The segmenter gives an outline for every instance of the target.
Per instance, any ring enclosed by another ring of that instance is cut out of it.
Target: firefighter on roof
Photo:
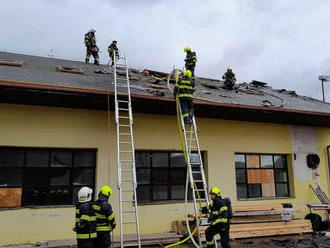
[[[109,45],[108,49],[109,57],[110,57],[112,61],[111,65],[113,66],[114,64],[114,58],[115,56],[117,61],[119,58],[119,52],[117,46],[117,41],[115,40],[113,41],[112,41],[111,45]]]
[[[192,74],[192,78],[194,79],[194,73],[197,60],[196,53],[192,51],[190,47],[186,46],[184,49],[184,52],[186,52],[185,64],[185,68],[186,70],[190,70]]]
[[[99,49],[96,44],[96,40],[95,35],[96,30],[93,27],[89,32],[85,34],[84,41],[86,48],[86,55],[85,62],[88,63],[91,55],[94,57],[94,64],[99,65],[99,55],[98,53]]]

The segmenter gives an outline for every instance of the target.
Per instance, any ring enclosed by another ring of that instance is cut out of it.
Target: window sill
[[[74,205],[46,205],[44,206],[33,206],[17,207],[12,207],[0,208],[0,211],[14,210],[29,209],[46,209],[53,208],[51,209],[56,208],[71,208],[76,206]]]
[[[289,197],[278,197],[262,198],[240,198],[235,200],[240,201],[254,201],[269,200],[274,200],[289,199],[295,199],[295,197],[291,196]]]
[[[169,201],[158,201],[150,202],[142,203],[138,203],[138,206],[142,206],[155,205],[165,205],[172,204],[185,203],[185,201],[183,200],[171,200]],[[190,202],[194,202],[191,200],[187,201]]]

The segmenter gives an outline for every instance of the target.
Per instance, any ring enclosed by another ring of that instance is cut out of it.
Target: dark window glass
[[[50,185],[49,170],[48,168],[31,168],[24,170],[24,185],[29,186],[48,186]]]
[[[135,153],[136,167],[150,167],[150,153],[146,152],[137,152]]]
[[[273,168],[273,156],[271,155],[260,155],[261,167],[262,168]]]
[[[0,167],[23,167],[24,163],[24,150],[15,149],[11,149],[1,148],[0,151]]]
[[[80,151],[75,151],[74,154],[74,167],[94,167],[95,165],[95,152],[91,151],[88,151],[82,150]]]
[[[150,184],[150,169],[145,169],[137,168],[137,180],[138,184]]]
[[[190,156],[190,163],[195,163],[196,164],[200,163],[199,154],[197,153],[191,153]]]
[[[237,197],[240,198],[247,198],[247,187],[248,186],[244,185],[237,184]]]
[[[94,169],[75,169],[73,172],[72,178],[72,182],[74,186],[79,186],[79,185],[83,186],[88,185],[93,185],[94,181]]]
[[[286,168],[286,157],[281,155],[275,155],[274,158],[274,162],[275,168]]]
[[[154,186],[153,187],[153,200],[164,200],[168,199],[168,192],[167,185],[156,185]]]
[[[261,184],[248,184],[248,193],[249,197],[253,198],[255,197],[259,197],[263,196],[261,194]]]
[[[287,182],[287,171],[284,169],[276,169],[275,172],[275,182]]]
[[[145,202],[150,202],[151,200],[150,190],[151,186],[149,185],[140,185],[142,186],[138,186],[137,189],[138,201],[142,203]]]
[[[52,170],[51,170],[49,174],[50,174],[51,185],[53,186],[60,185],[69,185],[70,183],[70,174],[68,169],[57,168]]]
[[[184,158],[183,153],[170,153],[170,166],[173,167],[186,167],[186,164]]]
[[[139,203],[143,203],[155,201],[168,200],[184,200],[185,194],[186,172],[186,166],[184,160],[183,153],[175,152],[147,152],[144,151],[135,153],[137,172],[137,181],[138,185],[137,190],[137,198]],[[192,161],[199,162],[199,158],[197,153],[194,153],[191,157]],[[199,174],[194,174],[194,179],[199,180],[201,179]],[[188,196],[188,200],[193,199],[189,189]],[[197,186],[200,187],[203,185],[199,183]],[[201,193],[202,198],[206,197]]]
[[[154,169],[152,172],[152,183],[155,184],[163,184],[168,182],[168,169]]]
[[[172,185],[171,188],[171,197],[169,197],[173,200],[182,199],[186,196],[184,196],[185,192],[185,186],[183,185]]]
[[[23,169],[20,168],[16,169],[18,168],[11,169],[13,168],[0,168],[0,187],[15,186],[22,186],[22,182],[23,176],[22,178],[23,173]]]
[[[72,165],[72,152],[70,151],[62,150],[58,150],[60,151],[56,151],[52,152],[51,157],[51,166],[54,167],[71,167]]]
[[[243,154],[235,154],[235,167],[238,168],[243,168],[247,167],[245,165],[245,155]]]
[[[276,195],[279,197],[288,197],[289,195],[288,188],[288,184],[284,183],[276,183]]]
[[[246,183],[246,170],[244,169],[236,169],[236,183]]]
[[[26,166],[29,167],[48,167],[49,163],[49,151],[43,150],[38,150],[30,149],[32,150],[27,150],[26,155]]]
[[[156,152],[152,153],[152,167],[168,167],[168,153],[160,152]]]

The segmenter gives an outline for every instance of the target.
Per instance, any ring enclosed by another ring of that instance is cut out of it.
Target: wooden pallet
[[[234,213],[237,212],[242,212],[259,211],[283,211],[283,206],[280,204],[264,204],[260,205],[237,205],[232,207]]]

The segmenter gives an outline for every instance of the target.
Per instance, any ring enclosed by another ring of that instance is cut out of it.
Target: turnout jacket
[[[227,72],[223,74],[222,79],[226,80],[225,81],[225,83],[229,83],[234,84],[236,81],[235,74],[232,72]]]
[[[86,239],[95,238],[97,237],[96,228],[96,218],[93,207],[93,204],[90,200],[89,202],[83,203],[78,203],[75,210],[76,216],[75,226],[76,234],[77,239]]]
[[[89,32],[85,34],[85,38],[84,39],[85,45],[87,48],[91,48],[96,47],[96,40],[95,36],[93,32]]]
[[[212,226],[213,225],[220,223],[225,223],[223,224],[229,223],[228,219],[229,219],[228,207],[225,199],[220,198],[222,197],[217,196],[209,207],[209,214],[210,212],[209,219],[209,223],[210,221]]]
[[[188,51],[186,55],[185,62],[187,67],[188,66],[196,66],[197,59],[196,54],[196,53],[192,51]]]
[[[195,82],[191,78],[187,76],[183,76],[175,85],[174,92],[174,96],[178,95],[179,98],[188,98],[192,99],[193,98],[193,94],[195,91]]]
[[[117,58],[119,56],[119,52],[117,47],[113,42],[112,44],[108,46],[108,52],[111,57],[114,53],[115,54]]]
[[[103,194],[100,191],[99,195],[98,200],[96,200],[93,206],[97,220],[96,229],[97,232],[106,231],[108,232],[113,230],[116,226],[115,217],[114,213],[113,213],[111,205],[108,202],[108,197]]]

